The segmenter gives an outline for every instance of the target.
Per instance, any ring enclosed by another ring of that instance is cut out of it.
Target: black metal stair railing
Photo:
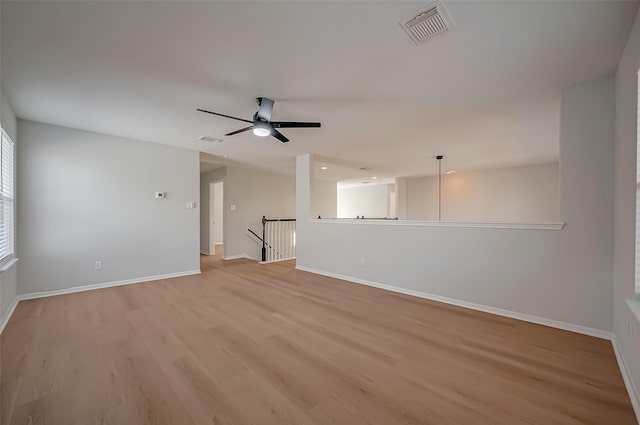
[[[262,262],[278,261],[286,259],[295,258],[295,218],[281,218],[269,219],[263,216],[261,221],[262,223],[262,238],[257,237],[262,240]]]

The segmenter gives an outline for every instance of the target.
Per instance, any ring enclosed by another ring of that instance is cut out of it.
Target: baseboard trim
[[[617,362],[620,370],[636,416],[638,423],[640,423],[640,394],[633,381],[629,369],[623,356],[622,351],[620,348],[619,343],[615,334],[613,334],[612,343]]]
[[[227,256],[223,257],[223,260],[227,260],[244,259],[248,259],[252,260],[254,259],[245,254],[240,254],[242,255]]]
[[[290,257],[292,258],[274,260],[270,261],[260,261],[257,263],[263,265],[270,264],[278,263],[280,262],[294,260],[297,258],[295,257]]]
[[[198,269],[189,271],[143,277],[131,279],[79,286],[57,290],[37,292],[20,295],[17,297],[19,301],[61,295],[106,288],[125,285],[140,283],[159,280],[186,276],[198,274],[202,272]]]
[[[0,336],[4,330],[4,329],[11,317],[14,312],[16,307],[19,302],[20,301],[19,296],[16,296],[5,313],[0,322]]]
[[[403,294],[445,303],[484,312],[551,327],[574,332],[608,340],[612,339],[614,333],[598,329],[536,316],[484,305],[418,291],[375,282],[307,267],[296,265],[296,269],[326,276],[390,291]]]

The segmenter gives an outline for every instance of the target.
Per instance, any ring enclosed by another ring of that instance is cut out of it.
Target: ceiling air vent
[[[442,2],[436,2],[430,6],[425,10],[409,20],[399,23],[415,43],[419,45],[431,37],[450,30],[454,28],[454,24]]]

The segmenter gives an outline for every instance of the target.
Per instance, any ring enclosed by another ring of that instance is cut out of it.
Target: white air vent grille
[[[439,2],[432,5],[426,10],[409,20],[401,23],[401,25],[416,44],[421,44],[426,40],[438,34],[451,30],[453,27],[453,22],[442,4]]]

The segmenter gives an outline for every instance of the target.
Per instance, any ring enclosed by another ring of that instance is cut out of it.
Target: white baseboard
[[[620,370],[636,416],[638,423],[640,423],[640,394],[633,381],[628,367],[622,354],[616,335],[613,333],[612,344],[618,364]]]
[[[16,296],[3,316],[1,321],[0,322],[0,333],[1,335],[3,331],[8,322],[16,308],[19,301],[20,301],[19,296]]]
[[[200,254],[210,256],[213,255],[209,252],[200,251]]]
[[[611,332],[541,317],[484,305],[418,291],[370,281],[362,279],[297,265],[296,269],[356,283],[374,287],[390,291],[418,297],[489,313],[520,320],[583,334],[609,340],[612,339],[613,333]]]
[[[19,301],[67,294],[106,288],[110,287],[126,285],[179,277],[199,274],[202,272],[198,269],[189,271],[143,277],[118,281],[114,281],[80,286],[56,290],[30,293],[20,295],[17,297]]]
[[[286,261],[294,260],[297,258],[295,257],[290,257],[292,258],[281,259],[269,261],[259,261],[258,265],[259,264],[263,264],[261,265],[267,264],[271,264]]]
[[[225,260],[229,260],[242,259],[246,259],[255,260],[246,254],[240,254],[242,255],[226,256],[222,258]]]
[[[221,242],[217,243],[214,243],[214,245],[219,246],[219,245],[223,245],[223,243]]]
[[[185,276],[200,274],[200,269],[196,270],[159,275],[150,276],[132,279],[118,281],[114,281],[68,288],[57,290],[38,292],[18,295],[14,300],[0,322],[0,334],[1,334],[16,308],[18,303],[23,300],[28,300],[46,297],[68,294],[105,288],[159,280]]]

